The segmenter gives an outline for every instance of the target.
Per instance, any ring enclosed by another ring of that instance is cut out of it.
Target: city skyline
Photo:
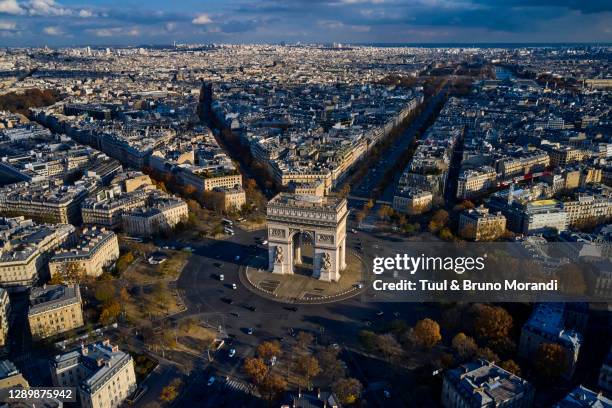
[[[334,42],[359,44],[438,43],[607,43],[612,41],[612,30],[609,24],[612,7],[608,2],[545,1],[531,2],[516,0],[497,2],[480,0],[464,1],[450,1],[318,0],[313,2],[294,0],[285,2],[273,0],[261,1],[185,1],[178,5],[154,0],[144,5],[134,1],[121,2],[110,0],[92,2],[65,0],[0,0],[0,43],[4,46],[75,46],[82,45],[129,46],[151,44],[194,43],[329,43]]]

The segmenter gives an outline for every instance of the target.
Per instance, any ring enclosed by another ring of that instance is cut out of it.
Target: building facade
[[[84,275],[92,277],[98,277],[103,273],[105,268],[111,265],[119,256],[119,246],[117,237],[115,233],[104,229],[100,229],[93,227],[83,229],[80,241],[76,246],[56,252],[49,262],[49,270],[52,278],[57,275],[65,276],[68,271],[71,267]]]
[[[504,234],[506,227],[506,217],[499,212],[492,215],[484,205],[476,208],[467,210],[461,213],[459,221],[459,231],[462,237],[476,241],[484,240],[488,241],[497,239]]]
[[[130,354],[119,350],[118,345],[111,345],[109,339],[99,343],[93,343],[71,352],[56,356],[52,363],[52,378],[54,386],[77,387],[80,403],[83,408],[113,408],[121,406],[126,399],[135,392],[137,386],[133,359]]]
[[[82,303],[79,286],[77,285],[46,285],[42,287],[33,288],[30,294],[30,308],[28,312],[28,319],[32,336],[36,338],[45,338],[83,326],[84,322],[82,310]]]
[[[480,360],[468,363],[447,372],[444,377],[442,389],[442,405],[446,408],[484,408],[501,406],[511,408],[528,408],[532,406],[534,395],[534,388],[529,382],[485,360]]]

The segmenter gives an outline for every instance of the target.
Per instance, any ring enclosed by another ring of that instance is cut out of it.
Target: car
[[[213,376],[211,376],[208,381],[207,384],[207,386],[211,386],[213,385],[215,381],[215,377]]]
[[[234,283],[232,283],[232,289],[235,290],[237,289],[237,285]]]
[[[253,328],[248,328],[247,330],[247,334],[250,335],[252,335],[254,332]]]
[[[228,304],[231,305],[233,304],[233,300],[230,298],[221,298],[221,299],[223,302]]]
[[[396,311],[393,313],[394,317],[398,318],[400,315],[400,313]]]
[[[267,245],[268,243],[268,241],[266,240],[264,240],[260,243],[263,245]]]
[[[235,312],[231,312],[230,314],[235,317],[238,318],[239,316],[239,314]]]
[[[224,281],[224,274],[220,274],[219,277],[219,281]]]
[[[298,309],[297,307],[293,306],[285,308],[290,311],[296,312]]]
[[[357,233],[356,229],[351,229],[351,233],[356,234]]]
[[[216,267],[221,268],[223,267],[223,264],[219,262],[215,262],[213,265]]]
[[[330,346],[334,349],[338,350],[340,347],[338,343],[334,343]]]
[[[383,393],[385,398],[391,398],[391,392],[388,390],[384,390]]]
[[[383,316],[384,312],[382,310],[378,310],[376,313],[377,316]]]
[[[239,261],[240,260],[240,256],[238,255],[236,255],[234,259],[236,260],[234,261]]]
[[[236,352],[236,350],[232,348],[232,349],[229,350],[228,356],[231,358],[235,356]]]

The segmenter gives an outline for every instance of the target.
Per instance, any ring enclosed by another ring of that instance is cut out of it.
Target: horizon
[[[484,0],[407,0],[292,0],[288,1],[272,0],[257,1],[247,0],[222,1],[218,0],[197,1],[189,0],[176,4],[155,0],[143,4],[137,1],[102,0],[93,2],[73,0],[0,0],[0,45],[10,47],[30,47],[47,45],[51,47],[77,46],[81,44],[96,45],[132,46],[138,44],[156,44],[175,41],[182,43],[276,43],[280,42],[373,44],[394,43],[426,44],[445,43],[479,43],[486,37],[488,43],[612,43],[612,30],[610,26],[611,2],[591,1],[583,4],[570,0],[556,2],[513,0],[498,1]]]

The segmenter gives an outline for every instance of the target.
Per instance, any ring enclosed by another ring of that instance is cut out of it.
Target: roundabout
[[[321,304],[339,302],[353,297],[362,294],[366,268],[363,261],[357,254],[349,250],[346,254],[346,266],[337,282],[328,282],[314,278],[306,273],[297,273],[288,275],[274,274],[266,269],[268,260],[262,257],[252,258],[248,264],[240,268],[239,277],[242,284],[253,293],[263,297],[280,303],[295,304]]]

